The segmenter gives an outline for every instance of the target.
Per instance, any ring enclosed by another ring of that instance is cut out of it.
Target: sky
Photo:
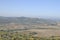
[[[0,16],[14,17],[19,17],[23,16],[28,17],[56,17],[60,18],[60,0],[0,0]]]

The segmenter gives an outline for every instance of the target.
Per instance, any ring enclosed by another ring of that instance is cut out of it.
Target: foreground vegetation
[[[27,34],[20,32],[16,32],[6,31],[2,31],[1,29],[0,34],[0,40],[60,40],[60,37],[58,36],[54,37],[56,36],[46,37],[37,37],[32,34]],[[34,34],[36,34],[35,32]]]

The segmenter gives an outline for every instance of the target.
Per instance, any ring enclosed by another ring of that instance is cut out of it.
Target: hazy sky
[[[0,0],[0,16],[14,16],[12,17],[17,16],[19,17],[20,16],[33,17],[59,17],[60,19],[60,0]]]

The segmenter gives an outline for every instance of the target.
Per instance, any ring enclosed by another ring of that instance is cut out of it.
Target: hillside
[[[59,26],[60,26],[60,25],[58,25],[57,26],[57,21],[49,19],[38,18],[34,18],[24,17],[0,17],[0,30],[3,29],[42,29],[40,28],[45,29],[43,28],[48,29],[48,28],[51,29],[56,28],[60,28]]]
[[[53,24],[57,21],[48,19],[39,18],[35,18],[23,17],[0,17],[0,22],[1,24],[8,23],[15,23],[28,24],[45,24],[43,23],[48,24]]]

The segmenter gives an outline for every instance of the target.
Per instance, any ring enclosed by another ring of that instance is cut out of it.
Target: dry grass
[[[25,33],[36,32],[37,34],[37,36],[41,37],[45,37],[56,36],[60,36],[60,30],[56,30],[46,29],[30,29],[32,30],[28,30],[23,33]]]

